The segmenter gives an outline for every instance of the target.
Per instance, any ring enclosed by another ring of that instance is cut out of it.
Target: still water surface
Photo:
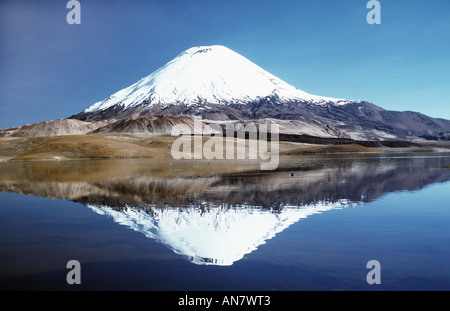
[[[399,156],[311,158],[286,158],[278,171],[259,172],[257,164],[220,162],[174,162],[158,160],[117,160],[46,163],[0,163],[0,289],[53,289],[130,290],[450,290],[450,168],[450,156]],[[67,262],[74,259],[81,263],[81,285],[66,284]],[[381,285],[368,285],[366,263],[377,259],[381,265]]]

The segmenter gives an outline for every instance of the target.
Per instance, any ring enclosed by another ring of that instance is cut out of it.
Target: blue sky
[[[4,128],[66,117],[79,112],[96,102],[150,74],[183,51],[193,46],[218,44],[227,46],[294,86],[312,94],[333,97],[366,100],[389,110],[413,110],[435,117],[450,118],[450,0],[380,0],[382,17],[381,25],[369,25],[366,21],[366,0],[300,0],[290,1],[200,0],[196,1],[81,0],[81,25],[69,25],[66,21],[66,0],[1,0],[0,5],[0,128]]]

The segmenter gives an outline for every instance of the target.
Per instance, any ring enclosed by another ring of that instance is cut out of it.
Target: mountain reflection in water
[[[309,159],[290,159],[277,171],[258,171],[256,166],[243,163],[231,167],[228,162],[176,162],[153,160],[119,160],[48,163],[1,163],[0,191],[28,194],[80,202],[96,213],[110,217],[114,221],[161,243],[196,264],[231,265],[301,219],[333,209],[354,206],[373,201],[390,192],[418,190],[430,184],[450,180],[450,170],[443,167],[448,165],[449,157],[414,157],[396,158],[380,157],[362,158]]]

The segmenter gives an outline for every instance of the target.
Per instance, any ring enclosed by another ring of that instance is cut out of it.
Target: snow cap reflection
[[[283,206],[277,209],[269,209],[256,206],[244,205],[235,206],[221,205],[217,206],[197,205],[192,205],[185,207],[173,207],[157,208],[153,206],[142,208],[128,206],[122,209],[115,209],[110,206],[87,204],[87,207],[99,214],[110,217],[116,222],[129,228],[142,233],[147,237],[163,244],[176,253],[185,257],[193,263],[201,265],[213,265],[228,266],[241,259],[246,255],[254,251],[262,244],[301,219],[333,209],[345,207],[352,205],[348,200],[341,200],[332,203],[324,201],[305,206]]]

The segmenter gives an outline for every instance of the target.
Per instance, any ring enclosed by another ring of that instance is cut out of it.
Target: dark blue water
[[[314,170],[239,174],[217,178],[197,192],[175,196],[164,187],[175,187],[158,181],[158,188],[146,181],[144,190],[127,189],[140,202],[149,188],[158,195],[146,196],[141,206],[117,195],[117,186],[108,185],[108,195],[86,194],[77,200],[50,199],[39,194],[29,195],[20,194],[18,189],[33,188],[18,181],[7,191],[0,193],[0,289],[12,289],[63,290],[255,290],[450,290],[450,170],[443,167],[449,158],[332,161]],[[75,259],[81,263],[81,285],[67,285],[67,261]],[[365,266],[372,259],[381,263],[381,284],[369,285],[365,279],[370,270]],[[267,224],[267,233],[276,232],[256,242],[247,237]],[[217,244],[207,239],[206,234],[218,234]],[[251,250],[239,251],[239,244],[254,246]],[[257,219],[261,222],[248,230],[248,224]],[[208,223],[210,215],[218,221],[213,225]],[[241,221],[247,228],[235,228]],[[227,244],[232,237],[236,243]],[[262,206],[269,201],[271,206]],[[41,189],[42,184],[33,187]],[[122,183],[120,193],[124,191]]]

